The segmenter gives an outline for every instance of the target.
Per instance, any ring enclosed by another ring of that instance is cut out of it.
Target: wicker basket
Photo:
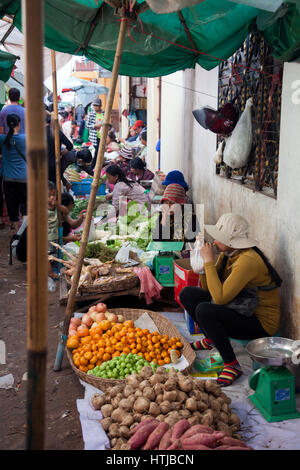
[[[125,280],[121,275],[114,275],[114,279],[108,283],[103,285],[97,285],[91,284],[84,286],[80,286],[78,290],[81,293],[97,293],[112,292],[128,290],[138,286],[140,282],[138,277],[134,273],[132,276],[128,276]],[[71,286],[71,278],[65,274],[65,278],[68,285]]]
[[[147,312],[156,325],[161,334],[166,334],[170,337],[174,336],[179,337],[183,345],[182,353],[185,357],[190,366],[180,372],[187,374],[191,369],[195,360],[196,355],[185,338],[182,336],[172,322],[160,314],[155,312],[141,309],[134,309],[118,308],[116,309],[111,309],[108,311],[124,316],[126,320],[137,320],[143,313]],[[124,379],[106,379],[93,376],[79,370],[74,364],[72,354],[68,348],[67,350],[67,356],[71,366],[74,371],[79,377],[82,380],[103,391],[107,390],[115,385],[119,385],[124,383]]]

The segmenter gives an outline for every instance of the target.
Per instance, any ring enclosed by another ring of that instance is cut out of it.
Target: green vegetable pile
[[[88,198],[77,198],[74,203],[74,207],[70,215],[73,219],[77,219],[79,216],[81,211],[87,209],[89,200]],[[97,196],[96,199],[96,203],[97,205],[105,200],[105,196]]]
[[[108,247],[107,245],[100,242],[95,242],[97,243],[90,243],[87,245],[86,252],[86,257],[89,258],[96,258],[103,262],[113,261],[114,260],[116,255],[119,248],[117,246],[116,248]]]
[[[133,202],[128,203],[127,210],[127,214],[119,217],[117,225],[117,235],[126,235],[127,240],[131,241],[135,241],[138,247],[139,248],[145,251],[149,243],[152,239],[152,232],[155,228],[158,217],[158,214],[155,214],[151,217],[146,207],[139,210],[137,202],[131,201]]]
[[[103,362],[101,366],[96,366],[95,368],[88,371],[87,374],[93,375],[99,377],[110,379],[123,379],[135,372],[139,374],[144,366],[151,366],[154,373],[159,365],[152,362],[150,363],[140,356],[139,355],[130,353],[128,354],[123,353],[121,356],[117,356],[109,361]]]

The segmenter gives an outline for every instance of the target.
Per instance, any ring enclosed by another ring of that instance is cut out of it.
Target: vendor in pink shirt
[[[119,213],[119,209],[121,200],[129,202],[134,201],[142,205],[147,204],[148,207],[149,202],[147,196],[143,187],[139,184],[133,181],[128,180],[121,169],[118,165],[111,165],[106,168],[106,172],[107,178],[108,183],[114,185],[113,192],[106,196],[106,201],[111,200],[117,216]]]

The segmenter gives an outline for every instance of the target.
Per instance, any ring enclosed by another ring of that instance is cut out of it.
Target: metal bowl
[[[264,365],[275,366],[284,366],[288,365],[292,363],[292,356],[299,353],[299,344],[297,348],[294,340],[278,337],[267,337],[265,338],[260,338],[252,341],[247,344],[246,349],[252,360]]]

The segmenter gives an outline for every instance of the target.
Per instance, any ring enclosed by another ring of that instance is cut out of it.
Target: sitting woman
[[[153,241],[178,241],[189,242],[191,243],[195,241],[196,235],[199,231],[199,225],[191,204],[190,204],[184,208],[187,201],[184,188],[178,184],[169,184],[165,190],[161,202],[161,211],[158,219],[156,228],[153,233],[152,236]]]
[[[183,173],[177,170],[174,170],[169,172],[162,183],[162,185],[167,186],[171,184],[178,184],[182,186],[186,192],[188,191],[189,187],[184,178],[184,177]]]
[[[204,262],[204,269],[200,277],[202,287],[185,287],[180,294],[180,302],[198,325],[204,334],[206,338],[191,344],[194,350],[209,350],[214,347],[219,351],[224,363],[224,367],[216,382],[221,386],[228,386],[243,373],[231,345],[230,338],[241,339],[254,339],[274,335],[278,329],[280,317],[280,303],[278,290],[282,281],[263,253],[256,246],[256,240],[249,238],[249,224],[244,218],[238,215],[229,213],[221,216],[216,225],[205,225],[206,232],[215,240],[213,244],[205,243],[200,252]],[[258,303],[255,310],[243,312],[235,310],[234,302],[230,304],[244,288],[257,288]],[[218,250],[220,254],[215,264],[214,253],[214,245]]]
[[[112,129],[108,131],[108,132],[106,140],[106,147],[105,151],[110,153],[111,152],[118,152],[120,149],[120,147],[117,141],[116,135],[115,134],[113,130]]]
[[[130,163],[130,171],[128,174],[128,179],[130,179],[139,183],[142,181],[149,181],[153,180],[154,175],[150,170],[146,169],[146,165],[144,161],[139,157],[134,157]]]
[[[110,165],[106,170],[107,180],[109,184],[113,185],[113,192],[106,196],[106,200],[112,200],[112,204],[116,212],[116,215],[118,215],[122,197],[126,198],[128,202],[131,201],[135,201],[140,204],[148,204],[148,199],[142,186],[135,182],[128,180],[121,169],[118,165]]]

